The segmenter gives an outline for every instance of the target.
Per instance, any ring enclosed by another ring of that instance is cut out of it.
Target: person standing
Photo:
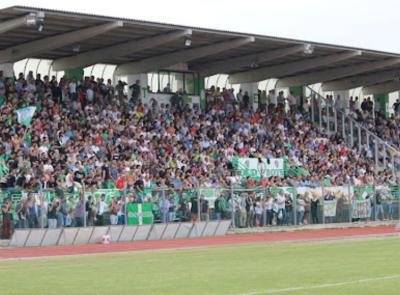
[[[285,195],[285,224],[288,225],[292,225],[293,213],[293,203],[292,199],[291,194],[290,195],[289,193]]]
[[[222,216],[221,203],[221,195],[218,195],[214,203],[214,207],[215,219],[219,221],[219,219],[220,221]]]
[[[319,200],[315,194],[313,194],[311,200],[311,212],[312,222],[313,224],[317,224],[319,223],[318,218],[318,210]]]
[[[267,199],[265,204],[266,208],[266,225],[272,226],[273,216],[273,199],[271,195],[267,196]]]
[[[110,224],[112,225],[116,225],[118,222],[118,215],[117,217],[118,212],[118,208],[117,203],[114,196],[113,196],[109,205],[110,213]]]
[[[5,239],[11,239],[12,227],[13,216],[12,211],[12,204],[10,199],[5,199],[2,206],[2,215],[3,219],[2,230],[2,238]]]
[[[277,208],[278,209],[277,214],[277,224],[280,225],[284,225],[285,217],[286,214],[285,209],[285,202],[286,200],[285,195],[283,190],[280,190],[276,198]]]
[[[75,217],[75,225],[78,227],[82,227],[84,226],[85,214],[85,207],[83,197],[83,195],[82,194],[79,198],[79,199],[75,208],[74,219]]]
[[[176,208],[174,200],[174,196],[171,196],[169,199],[170,204],[169,207],[169,213],[168,211],[169,217],[169,222],[174,222],[176,217]]]
[[[53,197],[51,200],[50,205],[49,203],[47,212],[48,211],[47,215],[48,219],[48,228],[51,229],[57,228],[57,216],[58,206],[57,199]]]
[[[193,222],[197,221],[198,213],[198,207],[199,209],[197,195],[193,194],[190,200],[191,202],[191,217]]]
[[[203,197],[205,196],[201,196],[200,200],[201,208],[201,220],[204,221],[208,221],[209,219],[209,204],[208,200]]]
[[[377,205],[375,207],[375,220],[378,220],[379,216],[380,214],[381,216],[381,220],[385,219],[384,218],[384,210],[383,206],[382,197],[381,193],[377,192],[375,198],[375,204],[373,205]]]
[[[255,205],[255,213],[256,227],[260,227],[262,223],[262,216],[263,210],[261,202],[259,196],[256,200]]]
[[[183,195],[183,194],[182,190],[179,195],[178,207],[177,214],[178,212],[179,221],[181,222],[185,221],[186,211],[186,203],[185,199]]]
[[[298,194],[296,199],[297,201],[297,223],[300,225],[302,225],[304,221],[305,206],[306,204],[303,196],[299,194]]]
[[[66,196],[63,195],[60,202],[60,206],[59,211],[61,222],[60,224],[65,227],[66,226],[67,226],[68,207],[68,205],[67,201]]]
[[[161,217],[161,222],[164,223],[168,223],[169,211],[170,203],[168,199],[165,195],[163,195],[159,205],[160,209]]]
[[[36,199],[34,196],[30,196],[28,199],[28,224],[29,228],[37,228],[39,224],[38,221],[38,217],[36,205]]]
[[[132,92],[131,93],[131,99],[134,105],[136,104],[141,92],[140,85],[140,80],[136,80],[135,84],[130,85],[129,88]]]
[[[95,204],[94,204],[92,196],[90,195],[87,200],[85,204],[85,208],[87,221],[87,226],[93,226],[94,224],[95,208]]]
[[[104,213],[107,206],[105,202],[105,194],[102,194],[100,198],[100,200],[97,200],[96,207],[96,215],[97,225],[99,226],[103,226],[104,224]]]
[[[120,225],[124,225],[125,223],[125,215],[126,207],[125,209],[126,204],[126,200],[125,196],[123,196],[119,199],[118,203],[117,224]]]
[[[27,207],[27,201],[26,197],[22,197],[20,201],[16,207],[16,212],[18,219],[18,228],[22,229],[26,228],[26,224],[28,212]]]

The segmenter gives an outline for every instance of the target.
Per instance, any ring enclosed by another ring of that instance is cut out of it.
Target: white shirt
[[[87,100],[91,102],[93,101],[94,97],[94,93],[92,89],[87,89],[86,93],[87,97]]]
[[[99,215],[103,215],[104,212],[106,207],[107,207],[106,203],[104,201],[100,201],[97,207],[97,214]]]
[[[277,98],[275,94],[269,94],[268,97],[268,101],[272,104],[277,105]]]
[[[77,85],[75,82],[70,82],[68,86],[70,91],[70,93],[76,93],[76,89]]]
[[[278,209],[285,209],[285,196],[280,194],[278,194],[277,199]]]

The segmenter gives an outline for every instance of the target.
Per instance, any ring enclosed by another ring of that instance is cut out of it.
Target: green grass
[[[276,294],[377,294],[381,295],[400,294],[400,277],[392,279],[357,282],[352,281],[400,275],[400,237],[392,237],[383,239],[312,242],[261,244],[193,249],[137,252],[118,254],[96,255],[8,261],[0,262],[0,294],[27,294],[31,295],[62,294],[153,294],[226,294],[230,295],[243,294],[270,294],[272,290],[279,289]],[[307,287],[335,283],[352,282],[346,285],[309,289]],[[280,289],[304,287],[296,290],[280,290]]]

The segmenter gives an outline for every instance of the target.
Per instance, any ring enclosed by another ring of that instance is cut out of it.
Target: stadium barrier
[[[71,245],[94,244],[101,243],[104,236],[109,235],[112,242],[131,242],[149,240],[166,240],[186,238],[193,238],[223,236],[226,234],[231,225],[231,220],[223,220],[219,221],[174,223],[165,224],[161,223],[143,225],[106,226],[98,227],[65,228],[47,229],[16,229],[10,241],[9,246],[14,247],[60,246],[65,245]]]
[[[75,192],[62,192],[54,190],[46,190],[35,192],[13,191],[0,193],[0,198],[12,200],[13,219],[11,223],[12,229],[34,229],[29,237],[20,232],[14,238],[27,240],[28,245],[51,244],[51,237],[57,237],[57,232],[46,231],[47,228],[65,228],[58,244],[82,243],[93,242],[99,233],[107,231],[113,241],[130,241],[134,235],[136,240],[184,238],[202,236],[212,236],[212,228],[217,228],[218,221],[223,220],[231,221],[231,228],[242,228],[320,224],[344,223],[393,220],[400,220],[400,202],[399,185],[394,184],[362,186],[345,185],[337,186],[325,184],[310,186],[254,187],[237,186],[216,188],[178,189],[146,188],[142,190],[128,189],[122,192],[116,189],[86,190]],[[104,196],[106,207],[102,218],[98,219],[95,211],[86,212],[85,217],[76,218],[79,199],[83,200],[83,209],[90,196],[94,197],[95,204]],[[59,203],[64,195],[68,200],[68,216],[62,214],[61,210],[57,210],[57,221],[50,224],[48,216],[48,205],[54,197]],[[34,220],[29,216],[22,220],[18,213],[23,196],[30,202],[36,199]],[[118,213],[118,219],[113,222],[109,205],[113,198],[123,207]],[[78,228],[99,227],[88,241],[84,241],[89,234]],[[167,204],[166,209],[162,209],[164,200]],[[1,238],[7,239],[1,230]],[[150,227],[154,230],[148,237]],[[0,215],[0,227],[2,230],[2,221]],[[193,229],[192,222],[197,223]],[[65,222],[69,218],[70,223]]]

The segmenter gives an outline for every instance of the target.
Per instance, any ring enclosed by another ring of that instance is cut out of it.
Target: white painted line
[[[299,287],[295,287],[280,289],[268,289],[257,291],[245,293],[235,294],[236,295],[257,295],[268,294],[285,293],[308,290],[317,289],[329,288],[349,285],[360,284],[378,281],[383,280],[391,280],[400,278],[400,275],[390,275],[392,276],[378,277],[365,279],[349,281],[340,282],[334,283],[330,283],[318,285],[305,286]]]

